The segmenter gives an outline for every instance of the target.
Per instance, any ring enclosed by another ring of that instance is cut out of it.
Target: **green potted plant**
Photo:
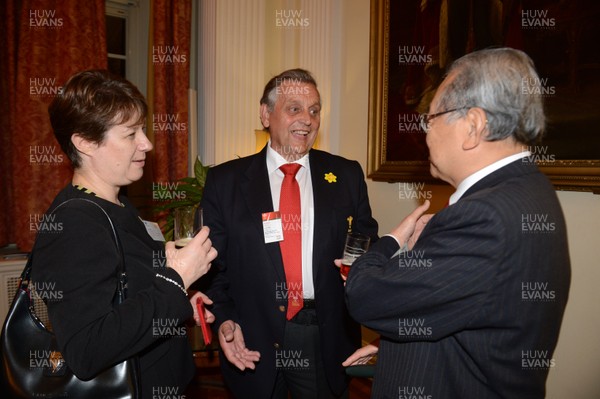
[[[175,209],[188,206],[198,206],[202,198],[206,177],[209,167],[202,164],[198,156],[194,164],[194,177],[185,177],[178,180],[176,188],[177,195],[172,195],[173,187],[158,187],[156,194],[158,198],[171,198],[165,203],[154,208],[156,213],[163,214],[166,212],[166,217],[162,229],[164,236],[167,241],[173,239],[174,217],[173,217]]]

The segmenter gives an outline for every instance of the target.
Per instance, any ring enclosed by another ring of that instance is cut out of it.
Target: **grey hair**
[[[486,112],[488,133],[485,139],[489,141],[503,140],[512,136],[516,141],[530,146],[540,141],[544,133],[546,121],[543,105],[541,81],[529,56],[522,51],[510,48],[495,48],[472,52],[455,61],[449,69],[448,74],[455,73],[455,77],[440,96],[440,109],[480,107]],[[449,119],[457,115],[464,116],[469,109],[456,111]]]
[[[273,111],[275,104],[277,100],[278,92],[276,89],[282,84],[287,81],[291,81],[297,83],[304,83],[313,85],[316,89],[317,84],[314,78],[310,72],[303,69],[297,68],[284,71],[278,75],[271,78],[265,87],[262,96],[260,100],[260,104],[266,104],[270,112]]]

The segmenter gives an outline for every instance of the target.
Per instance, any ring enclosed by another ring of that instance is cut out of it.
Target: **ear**
[[[90,155],[94,149],[98,147],[97,143],[88,140],[82,136],[78,133],[74,133],[71,137],[71,141],[78,152],[86,155]]]
[[[260,111],[260,116],[261,122],[264,128],[268,129],[270,125],[270,114],[271,114],[268,108],[267,104],[261,104]]]
[[[484,110],[478,107],[474,107],[469,109],[465,117],[465,120],[469,129],[468,133],[464,136],[464,140],[462,146],[462,150],[471,150],[475,148],[484,140],[487,133],[487,118]]]

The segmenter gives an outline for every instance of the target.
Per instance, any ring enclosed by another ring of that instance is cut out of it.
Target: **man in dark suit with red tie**
[[[353,264],[346,286],[348,308],[355,319],[380,333],[381,337],[372,398],[404,398],[416,396],[437,399],[544,398],[547,374],[556,362],[552,357],[557,341],[570,286],[570,263],[564,217],[555,191],[548,179],[540,172],[529,152],[541,137],[545,126],[541,82],[529,57],[523,52],[507,48],[480,50],[455,61],[430,104],[430,113],[422,117],[430,154],[431,173],[456,188],[447,207],[433,216],[421,216],[429,206],[428,202],[418,208],[388,235],[384,236]]]
[[[306,70],[295,69],[284,72],[268,81],[261,100],[260,120],[270,134],[269,143],[258,154],[224,163],[209,170],[202,200],[204,223],[211,228],[210,238],[219,255],[213,264],[216,271],[207,293],[214,302],[212,310],[221,348],[221,369],[226,383],[237,398],[288,398],[288,392],[295,398],[346,398],[348,381],[341,363],[360,346],[360,327],[349,316],[345,303],[343,282],[333,260],[342,256],[346,235],[349,229],[377,238],[377,223],[372,217],[363,173],[358,163],[311,148],[316,138],[320,124],[321,103],[315,80]]]

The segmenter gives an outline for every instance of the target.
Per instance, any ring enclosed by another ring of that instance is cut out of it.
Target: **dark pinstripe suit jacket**
[[[435,399],[458,398],[544,398],[548,369],[554,366],[553,353],[557,340],[570,285],[570,266],[564,218],[554,189],[537,167],[526,159],[513,162],[479,181],[455,204],[444,209],[431,219],[413,249],[395,256],[398,246],[391,237],[382,237],[365,255],[355,262],[346,285],[347,301],[352,316],[361,323],[379,332],[382,336],[373,389],[373,398],[426,398]]]

